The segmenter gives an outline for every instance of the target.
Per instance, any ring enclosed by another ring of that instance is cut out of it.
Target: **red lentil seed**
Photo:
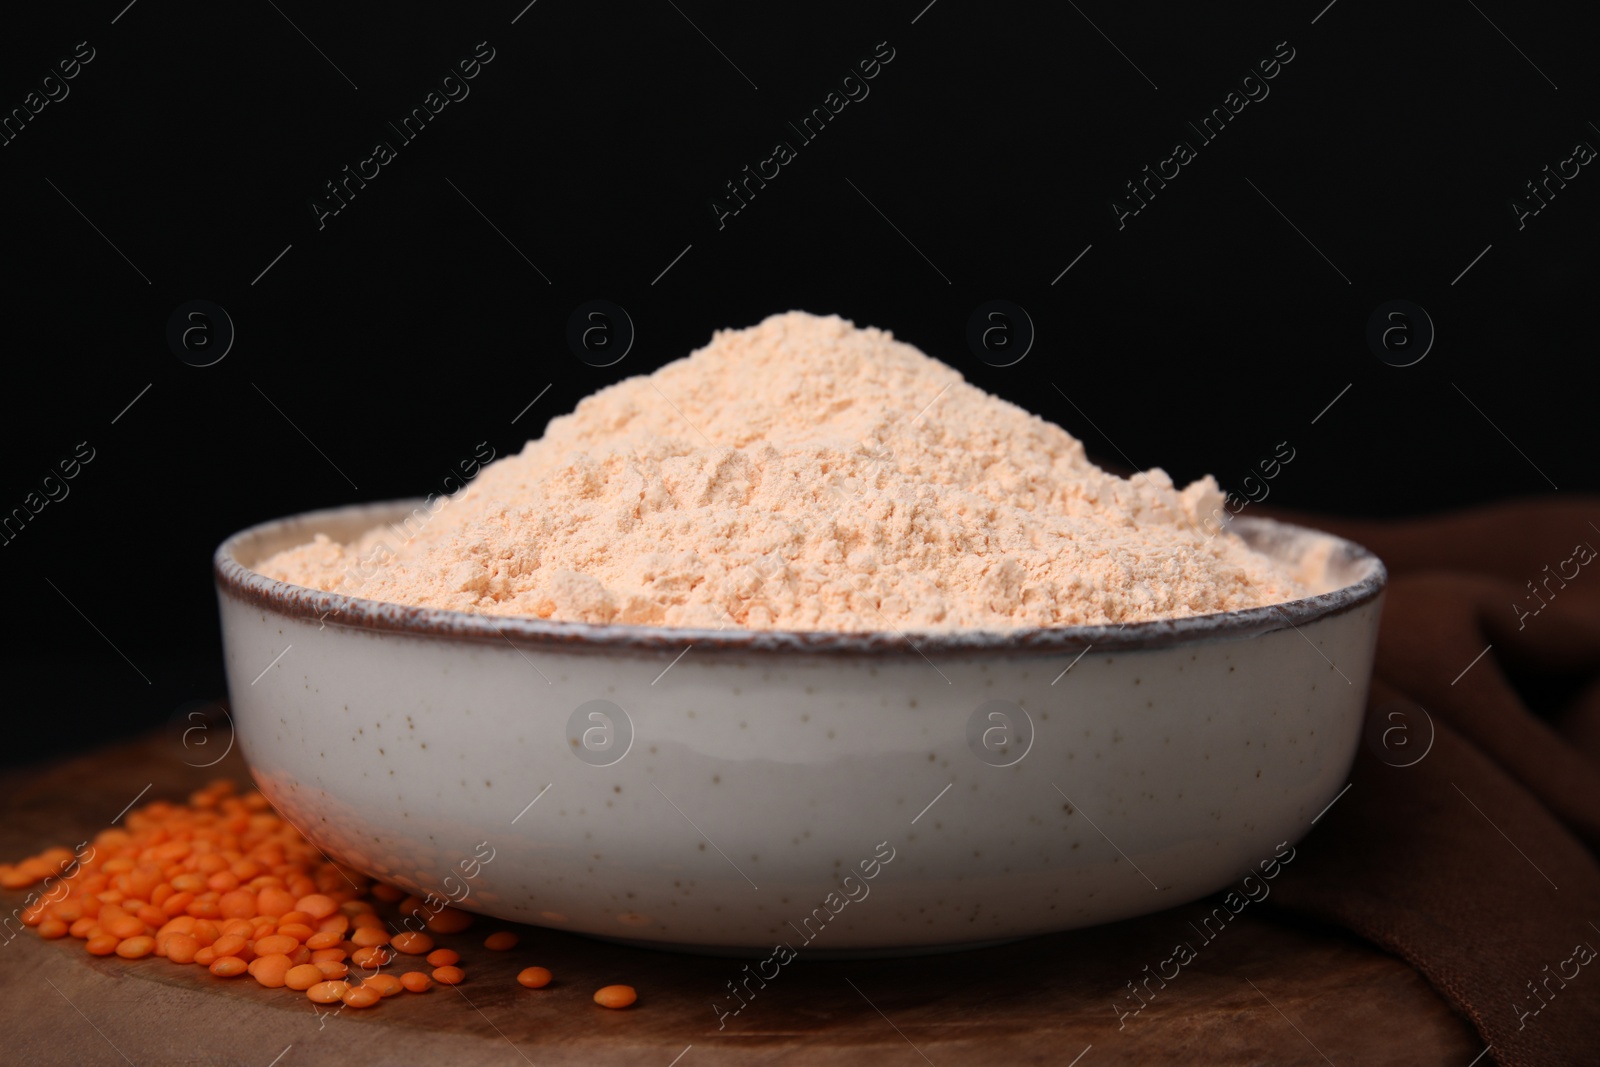
[[[520,985],[532,989],[542,988],[548,985],[552,979],[552,974],[547,968],[535,966],[523,969],[517,976],[517,980]]]
[[[140,935],[122,939],[117,945],[115,951],[118,956],[127,959],[136,959],[150,954],[154,947],[154,939],[144,935]]]
[[[435,941],[427,935],[419,932],[407,931],[394,935],[389,942],[397,951],[410,955],[426,955],[434,950]]]
[[[313,920],[322,920],[334,915],[339,909],[339,902],[328,896],[320,893],[307,895],[296,901],[295,910],[304,913]]]
[[[260,955],[248,965],[249,973],[263,986],[270,988],[280,988],[284,986],[286,973],[294,966],[289,957],[283,954]]]
[[[365,969],[375,969],[387,965],[390,960],[390,955],[385,947],[376,946],[358,949],[349,957],[352,963]]]
[[[209,969],[212,974],[221,977],[234,977],[246,973],[248,965],[245,961],[235,956],[224,956],[215,960],[209,965]]]
[[[621,1009],[629,1006],[636,1002],[637,994],[634,988],[626,985],[610,985],[597,990],[593,998],[595,1003],[610,1009]]]
[[[313,964],[304,964],[290,968],[284,976],[284,985],[292,990],[304,991],[321,982],[328,980],[330,976],[325,975],[323,971]]]
[[[120,940],[113,935],[101,934],[89,938],[86,945],[87,951],[93,955],[106,956],[113,954],[117,949]]]
[[[13,865],[0,864],[0,887],[18,889],[55,877],[68,889],[65,899],[39,902],[18,912],[20,921],[48,940],[72,935],[92,954],[135,959],[154,954],[178,965],[200,965],[220,979],[250,973],[264,987],[303,990],[313,1001],[364,1008],[403,991],[426,992],[436,983],[455,985],[465,980],[458,951],[436,947],[432,934],[458,934],[473,925],[473,914],[451,907],[435,908],[391,885],[368,882],[361,874],[337,866],[279,817],[260,793],[236,794],[232,782],[218,781],[192,794],[185,805],[158,800],[128,814],[124,826],[101,832],[87,857],[64,848],[50,849]],[[410,930],[394,935],[362,893],[420,919],[430,933]],[[433,973],[378,974],[397,952],[426,957]],[[596,991],[594,1001],[608,1008],[625,1008],[637,1001],[633,987],[614,985]],[[529,966],[516,977],[525,988],[542,988],[552,981],[547,968]],[[520,939],[514,931],[492,932],[482,943],[493,952],[513,949]],[[346,982],[347,960],[372,973],[359,985]]]
[[[354,1008],[366,1008],[375,1005],[381,997],[379,991],[368,986],[364,985],[348,989],[341,998],[346,1006]]]
[[[270,935],[256,939],[253,947],[258,954],[262,956],[277,954],[290,955],[300,947],[299,942],[291,937],[280,935]]]
[[[339,1002],[351,988],[347,982],[336,980],[331,980],[315,984],[306,990],[306,996],[314,1002],[328,1004]]]
[[[195,962],[195,957],[202,947],[198,939],[191,934],[181,933],[173,933],[165,939],[166,955],[170,962],[182,964],[189,964]]]
[[[357,928],[350,937],[351,942],[357,946],[365,948],[390,944],[391,939],[390,933],[380,927],[362,927]]]

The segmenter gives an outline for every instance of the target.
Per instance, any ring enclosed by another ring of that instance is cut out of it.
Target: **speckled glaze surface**
[[[329,855],[411,891],[506,919],[667,947],[764,955],[781,943],[808,955],[953,947],[1089,925],[1170,907],[1222,888],[1299,838],[1345,784],[1361,728],[1385,577],[1381,562],[1353,544],[1266,520],[1239,520],[1236,529],[1259,548],[1289,561],[1313,560],[1323,594],[1271,608],[1141,624],[980,633],[784,633],[599,626],[386,605],[289,586],[251,571],[254,562],[321,531],[341,540],[411,511],[409,502],[318,512],[245,530],[220,546],[215,559],[232,709],[238,740],[264,794]]]

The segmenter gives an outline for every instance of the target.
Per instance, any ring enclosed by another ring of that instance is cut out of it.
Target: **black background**
[[[96,458],[0,551],[12,619],[3,646],[11,763],[153,726],[184,702],[224,691],[209,555],[237,528],[310,508],[431,493],[482,441],[507,454],[594,389],[686,354],[712,335],[794,307],[883,327],[956,366],[974,383],[1060,422],[1109,463],[1163,467],[1180,483],[1211,471],[1230,489],[1283,439],[1297,455],[1274,484],[1271,503],[1346,514],[1407,515],[1519,495],[1594,490],[1591,300],[1600,175],[1589,165],[1520,230],[1509,202],[1582,139],[1600,147],[1592,31],[1571,8],[1348,0],[1140,8],[912,0],[894,4],[577,3],[240,5],[114,0],[34,11],[0,37],[0,109],[8,113],[84,40],[95,57],[0,153],[5,212],[6,411],[0,515],[17,506],[84,440]],[[580,363],[563,340],[571,310],[594,297],[626,307],[638,334],[628,358],[606,369]],[[1380,360],[1363,340],[1371,310],[1397,297],[1425,306],[1439,334],[1426,360],[1400,369]],[[1027,308],[1038,337],[1020,364],[991,368],[966,349],[968,314],[995,297]],[[165,342],[168,316],[194,298],[222,305],[238,331],[227,358],[205,369],[183,363]],[[495,52],[469,87],[407,145],[387,130],[483,41]],[[1188,130],[1282,41],[1295,56],[1211,145]],[[895,57],[810,145],[788,130],[882,41]],[[1110,201],[1185,138],[1198,156],[1120,231]],[[709,201],[784,139],[798,156],[720,230]],[[385,138],[398,157],[320,228],[309,202]]]

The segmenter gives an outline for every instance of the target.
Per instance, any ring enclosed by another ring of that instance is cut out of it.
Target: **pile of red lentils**
[[[221,980],[249,974],[262,987],[299,991],[316,1003],[364,1008],[402,992],[427,993],[435,984],[458,985],[467,979],[458,951],[436,946],[433,935],[460,935],[473,923],[473,914],[450,907],[429,907],[422,899],[333,863],[276,813],[260,793],[237,794],[233,783],[222,779],[193,794],[186,805],[157,801],[128,814],[125,829],[108,829],[75,850],[54,847],[14,865],[0,865],[0,889],[25,889],[44,882],[19,915],[45,939],[78,937],[90,954],[133,960],[156,955],[176,964],[199,965]],[[612,984],[595,992],[593,1001],[607,1008],[626,1008],[638,999],[633,987]],[[408,929],[391,935],[370,899],[397,905]],[[540,990],[553,980],[549,969],[530,965],[516,976],[521,986]],[[486,950],[507,951],[517,946],[517,934],[499,930],[484,940]],[[427,962],[397,974],[402,956]]]

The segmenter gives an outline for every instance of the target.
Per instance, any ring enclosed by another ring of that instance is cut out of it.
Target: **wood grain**
[[[1068,1064],[1224,1063],[1228,1064],[1469,1063],[1483,1048],[1470,1029],[1408,966],[1336,930],[1317,928],[1274,912],[1269,902],[1246,909],[1136,1015],[1119,1021],[1113,1003],[1134,1007],[1125,984],[1166,958],[1177,940],[1198,941],[1187,924],[1208,910],[1198,903],[1123,923],[962,953],[897,960],[811,962],[803,952],[720,1029],[714,1009],[747,962],[634,949],[531,927],[515,927],[522,942],[509,953],[482,949],[482,937],[508,925],[480,918],[472,931],[439,941],[462,952],[469,979],[462,987],[387,999],[372,1009],[320,1017],[304,996],[153,959],[92,958],[74,938],[45,943],[29,931],[0,944],[0,1001],[6,1005],[6,1062],[34,1064],[241,1065],[284,1067],[319,1063],[496,1065],[629,1065],[697,1067],[707,1064]],[[207,770],[172,737],[156,737],[0,779],[0,856],[13,860],[53,844],[74,844],[104,829],[134,797],[178,799],[213,777],[248,778],[236,752]],[[641,998],[631,1010],[607,1012],[590,1002],[594,989],[617,981],[636,986]],[[557,975],[551,987],[533,992],[515,985],[515,972],[536,963]],[[0,893],[0,913],[20,908],[24,893]]]

